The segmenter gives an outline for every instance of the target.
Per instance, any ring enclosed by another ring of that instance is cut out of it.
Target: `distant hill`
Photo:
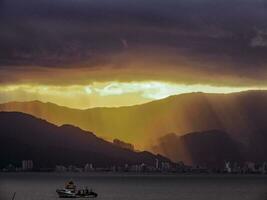
[[[8,163],[20,164],[21,160],[30,159],[34,161],[34,163],[40,167],[53,167],[56,165],[73,165],[84,166],[85,163],[92,163],[96,166],[105,166],[131,164],[138,164],[145,163],[151,165],[155,165],[155,159],[158,159],[162,161],[170,161],[162,156],[157,156],[147,152],[136,152],[121,148],[111,143],[97,137],[93,133],[84,131],[76,127],[69,125],[65,125],[58,127],[45,121],[26,114],[13,112],[12,113],[4,112],[0,112],[0,126],[1,130],[0,139],[0,167],[5,167]]]
[[[254,132],[253,136],[248,140],[251,141],[247,144],[240,143],[235,140],[227,133],[223,131],[217,130],[208,130],[206,131],[190,133],[180,136],[173,133],[164,136],[160,138],[157,144],[153,147],[155,152],[162,152],[162,154],[174,160],[181,160],[187,164],[192,165],[196,165],[212,167],[220,167],[224,166],[225,161],[237,162],[240,163],[250,161],[258,163],[262,163],[267,161],[267,147],[266,143],[267,139],[267,135],[266,132]]]
[[[169,134],[161,138],[157,146],[154,147],[156,151],[162,151],[166,155],[171,158],[175,160],[183,160],[186,164],[213,167],[220,167],[224,166],[225,161],[241,162],[245,159],[243,154],[243,146],[231,139],[227,133],[217,130],[211,130],[209,131],[190,133],[183,136],[178,136],[175,134]]]
[[[200,132],[208,130],[221,130],[227,133],[233,140],[246,146],[250,146],[252,142],[256,145],[260,140],[255,141],[254,136],[265,138],[267,127],[266,118],[267,120],[267,91],[249,91],[240,93],[224,94],[214,94],[196,93],[184,94],[175,96],[141,105],[127,107],[113,108],[95,108],[83,110],[72,109],[49,103],[43,103],[38,101],[30,102],[14,102],[0,105],[0,110],[5,111],[18,111],[28,113],[46,120],[57,125],[68,124],[72,124],[86,130],[90,130],[97,134],[97,136],[110,140],[112,140],[116,138],[132,144],[138,149],[144,149],[151,150],[151,147],[157,144],[158,139],[169,133],[175,133],[180,136],[186,133],[196,132]]]

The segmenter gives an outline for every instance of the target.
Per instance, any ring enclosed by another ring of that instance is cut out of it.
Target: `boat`
[[[82,189],[76,190],[76,186],[73,181],[70,181],[66,183],[65,188],[61,189],[57,189],[56,191],[60,199],[61,198],[95,198],[99,195],[91,190],[93,189],[88,190],[87,187],[84,189]]]
[[[76,193],[71,191],[67,189],[57,189],[56,191],[60,198],[76,198]]]

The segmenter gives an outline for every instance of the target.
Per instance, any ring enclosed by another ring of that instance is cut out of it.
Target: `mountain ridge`
[[[77,108],[70,107],[66,106],[51,102],[47,102],[39,100],[25,101],[9,101],[1,103],[0,104],[0,105],[13,104],[18,104],[25,103],[29,104],[34,103],[52,105],[58,107],[64,108],[72,110],[76,110],[83,111],[95,109],[112,109],[125,108],[129,108],[141,106],[149,104],[156,102],[168,100],[178,97],[186,96],[191,95],[199,94],[210,95],[222,95],[241,94],[252,93],[267,92],[267,90],[245,90],[245,91],[226,93],[215,93],[197,92],[183,93],[181,94],[171,95],[165,98],[160,99],[156,100],[152,100],[152,101],[140,104],[133,105],[127,106],[119,106],[109,107],[105,106],[101,107],[93,107],[81,109]]]
[[[217,168],[223,168],[226,161],[235,162],[243,162],[247,160],[247,155],[243,153],[245,148],[242,144],[238,143],[231,138],[226,132],[219,130],[207,130],[207,131],[188,133],[184,135],[179,136],[174,133],[168,134],[159,139],[157,146],[154,145],[155,151],[162,151],[166,156],[175,160],[181,160],[185,163],[189,165],[198,166],[203,166]]]
[[[71,165],[85,165],[87,162],[92,163],[96,166],[106,166],[130,164],[139,164],[143,163],[153,165],[156,159],[159,159],[163,161],[171,161],[159,155],[155,155],[149,152],[136,152],[121,148],[96,136],[91,132],[86,132],[76,127],[70,125],[56,126],[46,121],[27,114],[16,112],[0,112],[0,125],[1,129],[0,152],[1,157],[0,166],[4,167],[13,162],[20,162],[25,159],[30,159],[34,161],[38,167],[54,167],[58,164]]]
[[[0,110],[7,111],[18,111],[30,114],[39,117],[57,125],[70,124],[77,126],[85,130],[90,130],[100,137],[111,141],[116,138],[126,142],[131,143],[139,149],[151,150],[153,146],[157,143],[159,138],[171,132],[182,135],[187,133],[210,130],[223,130],[234,140],[245,145],[250,145],[253,135],[262,132],[264,136],[267,129],[265,121],[267,117],[267,90],[253,90],[249,91],[227,94],[192,93],[173,96],[160,100],[136,106],[116,108],[95,108],[87,110],[64,109],[64,107],[42,103],[34,104],[29,103],[5,104],[0,104]],[[158,154],[163,152],[154,152]]]

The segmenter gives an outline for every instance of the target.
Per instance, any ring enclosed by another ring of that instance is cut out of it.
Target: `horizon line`
[[[267,89],[246,89],[248,90],[229,92],[230,93],[212,92],[203,92],[199,91],[197,92],[191,92],[178,94],[170,95],[166,97],[159,99],[153,100],[143,103],[130,105],[124,106],[102,106],[83,108],[71,107],[59,104],[54,102],[48,101],[44,101],[36,99],[35,100],[25,101],[11,101],[1,102],[0,105],[10,104],[15,103],[32,103],[36,102],[44,104],[52,104],[56,106],[69,109],[76,110],[84,111],[92,109],[108,109],[123,108],[127,108],[131,107],[140,106],[148,104],[155,102],[162,101],[170,98],[187,95],[198,94],[217,95],[227,95],[244,93],[253,92],[267,92]]]

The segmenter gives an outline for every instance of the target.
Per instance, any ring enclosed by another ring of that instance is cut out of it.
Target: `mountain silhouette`
[[[0,125],[1,129],[0,142],[0,167],[4,167],[11,163],[19,165],[21,161],[29,159],[34,161],[36,167],[53,167],[56,165],[72,165],[83,166],[87,163],[92,163],[96,166],[103,167],[115,165],[123,166],[126,164],[139,164],[143,163],[155,166],[155,159],[159,159],[161,161],[170,161],[162,156],[157,156],[148,152],[136,152],[122,148],[121,148],[114,144],[106,141],[95,136],[93,133],[84,131],[79,128],[69,125],[64,125],[59,127],[48,122],[23,113],[11,112],[0,112]]]
[[[160,141],[156,147],[154,145],[155,151],[162,151],[166,155],[171,158],[175,160],[181,160],[190,165],[194,165],[210,167],[219,168],[223,167],[226,161],[237,162],[243,162],[245,158],[243,156],[243,145],[236,142],[226,133],[222,131],[218,130],[210,130],[208,131],[190,133],[183,136],[179,136],[173,133],[166,135],[158,140]]]
[[[220,130],[228,134],[235,142],[240,143],[248,148],[255,145],[255,150],[260,154],[260,149],[262,145],[262,139],[266,138],[267,122],[266,124],[267,114],[267,91],[248,91],[239,93],[223,94],[192,93],[173,96],[160,100],[140,105],[126,107],[112,108],[95,108],[84,110],[73,109],[56,105],[51,103],[43,103],[39,101],[27,102],[13,102],[0,105],[0,110],[5,111],[17,111],[27,113],[46,120],[57,125],[70,124],[77,126],[85,130],[90,130],[97,134],[99,137],[111,140],[116,138],[132,144],[138,149],[142,149],[151,150],[153,146],[157,145],[158,139],[169,133],[175,133],[179,136],[189,133],[196,132],[202,132],[208,130]],[[160,151],[159,153],[165,153]]]

